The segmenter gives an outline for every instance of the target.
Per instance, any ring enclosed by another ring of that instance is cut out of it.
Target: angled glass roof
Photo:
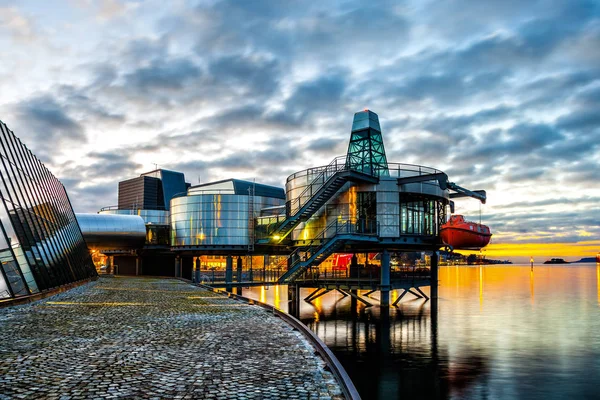
[[[375,176],[389,176],[389,172],[378,115],[369,110],[355,113],[352,128],[351,137],[348,149],[346,163],[351,169]]]

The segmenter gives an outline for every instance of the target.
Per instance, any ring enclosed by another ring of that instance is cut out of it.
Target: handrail
[[[345,155],[340,157],[336,157],[330,164],[326,166],[320,174],[312,180],[302,192],[294,200],[290,202],[290,216],[296,215],[299,210],[312,198],[313,190],[313,186],[318,185],[317,191],[322,187],[338,172],[348,170],[348,166],[345,160]],[[310,190],[310,195],[302,205],[301,201],[302,199],[306,197]],[[326,173],[333,169],[333,174],[326,177]],[[339,164],[340,168],[338,168],[338,159],[339,160],[344,158],[344,162]],[[298,207],[294,208],[294,203],[298,203]],[[319,181],[322,179],[319,186]]]
[[[99,210],[102,211],[117,210],[119,209],[118,205],[112,205],[114,206],[109,206],[103,207]]]
[[[157,207],[153,209],[133,208],[121,208],[120,209],[118,205],[111,205],[113,206],[108,206],[100,208],[100,212],[105,211],[112,211],[116,210],[129,211],[136,211],[140,210],[147,211],[169,211],[163,206],[155,206]]]
[[[398,163],[388,162],[387,164],[389,170],[400,171],[407,171],[420,172],[419,175],[428,174],[439,173],[443,171],[430,167],[416,164],[402,163]],[[297,172],[287,177],[286,183],[298,177],[306,175],[320,171],[327,168],[329,165],[327,166],[322,166],[314,167]],[[344,159],[347,156],[337,156],[334,160]]]
[[[317,254],[319,249],[328,244],[340,234],[354,234],[358,233],[358,223],[349,220],[339,224],[339,220],[335,220],[328,225],[310,241],[308,247],[298,247],[289,256],[297,255],[300,251],[308,254],[303,261],[298,257],[290,266],[289,270],[293,270],[298,265],[304,262],[308,262]],[[377,236],[379,232],[379,223],[375,220],[372,222],[376,222],[376,228],[375,232],[360,232],[361,235],[370,236]],[[335,224],[335,230],[332,236],[327,238],[325,237],[329,231]],[[324,243],[321,243],[321,240],[326,240]],[[319,243],[315,243],[318,239]]]
[[[338,156],[333,159],[331,163],[325,166],[320,166],[309,168],[305,170],[299,171],[289,176],[286,180],[286,182],[288,182],[292,179],[297,178],[295,177],[302,176],[298,174],[301,174],[306,175],[310,174],[319,173],[323,170],[327,168],[338,161],[339,160],[344,160],[343,163],[339,162],[336,164],[346,164],[346,160],[347,156],[345,155],[341,155],[343,156]]]

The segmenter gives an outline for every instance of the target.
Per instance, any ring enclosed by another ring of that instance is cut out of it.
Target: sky
[[[489,225],[494,233],[487,255],[524,257],[539,250],[539,256],[593,256],[600,248],[600,1],[556,1],[379,1],[214,0],[188,1],[0,0],[0,117],[65,185],[76,212],[92,212],[117,203],[117,183],[158,167],[184,172],[191,184],[235,177],[283,187],[287,176],[302,169],[321,165],[346,152],[354,112],[367,108],[379,114],[388,161],[424,165],[445,171],[452,181],[466,188],[487,190],[488,202],[482,206],[474,199],[456,200],[456,212]]]

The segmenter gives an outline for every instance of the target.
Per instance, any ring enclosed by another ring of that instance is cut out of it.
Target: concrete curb
[[[279,317],[301,333],[311,342],[327,365],[340,385],[346,398],[352,400],[360,400],[361,398],[352,381],[339,361],[323,341],[318,336],[299,320],[294,317],[275,307],[259,301],[216,289],[204,284],[195,284],[198,286],[219,294],[226,295],[231,298],[245,302],[251,305],[257,305],[271,312]],[[181,279],[182,281],[192,284],[190,280]]]

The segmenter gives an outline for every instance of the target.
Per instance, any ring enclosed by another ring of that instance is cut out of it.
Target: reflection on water
[[[550,399],[579,398],[598,398],[600,394],[597,384],[600,380],[600,264],[572,264],[567,266],[535,266],[533,272],[529,266],[440,267],[440,298],[437,302],[405,297],[397,307],[391,307],[387,313],[380,307],[367,307],[353,299],[333,291],[310,304],[300,301],[299,318],[322,338],[342,363],[354,381],[363,398],[521,398]],[[288,292],[287,287],[244,290],[244,296],[258,298],[287,310]],[[312,291],[302,288],[300,295],[303,300]],[[375,292],[372,302],[377,304]]]

